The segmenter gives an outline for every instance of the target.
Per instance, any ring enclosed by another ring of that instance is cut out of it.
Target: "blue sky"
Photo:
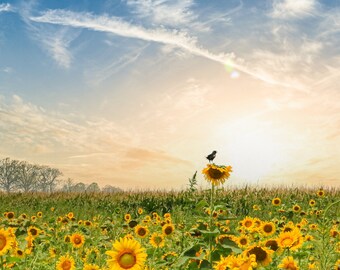
[[[289,184],[339,186],[340,136],[340,96],[338,84],[340,61],[339,37],[340,33],[340,1],[293,0],[259,1],[216,1],[117,0],[113,1],[0,1],[0,156],[26,160],[59,168],[64,172],[64,177],[88,183],[96,181],[102,185],[110,184],[126,188],[174,188],[185,187],[187,180],[196,170],[200,171],[206,164],[205,156],[213,150],[219,151],[215,163],[233,165],[234,171],[229,183],[234,185],[247,183],[268,185]],[[205,185],[201,174],[198,183]]]

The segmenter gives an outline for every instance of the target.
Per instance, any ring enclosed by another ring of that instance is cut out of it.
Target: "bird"
[[[209,162],[213,161],[216,156],[217,151],[214,151],[206,157],[209,161]]]

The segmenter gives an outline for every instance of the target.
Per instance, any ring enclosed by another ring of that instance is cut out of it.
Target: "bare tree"
[[[65,183],[62,188],[61,191],[66,192],[71,192],[74,185],[74,183],[73,179],[69,178],[65,181]]]
[[[31,164],[25,161],[23,161],[19,163],[18,168],[17,180],[16,187],[26,192],[32,191],[36,189],[38,182],[39,172],[40,174],[39,166]]]
[[[41,166],[40,169],[40,173],[38,182],[39,184],[40,189],[44,192],[53,192],[58,183],[59,179],[57,178],[62,175],[62,173],[59,169],[51,168],[47,166]]]
[[[17,181],[17,172],[19,161],[15,160],[10,160],[9,156],[7,158],[0,160],[0,187],[4,189],[7,193],[13,191],[16,185]]]

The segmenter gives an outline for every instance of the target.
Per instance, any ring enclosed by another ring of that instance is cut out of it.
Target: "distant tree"
[[[86,192],[100,192],[100,189],[97,183],[95,182],[91,183],[86,189]]]
[[[47,166],[41,166],[40,169],[40,174],[38,182],[39,184],[40,189],[44,192],[53,192],[58,183],[59,179],[57,178],[62,175],[62,173],[59,169],[51,168]]]
[[[72,187],[71,191],[74,192],[85,192],[86,190],[86,185],[84,183],[80,182],[81,183],[78,183],[73,186]]]
[[[31,164],[25,161],[23,161],[18,164],[17,173],[17,180],[16,184],[17,188],[25,192],[33,191],[37,188],[38,180],[40,172],[40,167],[36,165]]]
[[[122,191],[121,189],[110,185],[107,185],[102,188],[102,192],[109,193],[114,193]]]
[[[74,183],[73,179],[69,178],[68,178],[63,186],[61,190],[64,192],[71,192],[74,185]]]
[[[0,188],[4,189],[7,193],[13,191],[16,186],[17,182],[17,177],[18,167],[19,161],[15,160],[10,160],[9,156],[7,158],[0,160]]]

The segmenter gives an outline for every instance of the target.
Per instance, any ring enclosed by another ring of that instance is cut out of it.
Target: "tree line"
[[[101,189],[98,184],[94,182],[89,185],[87,185],[81,182],[77,183],[69,178],[65,181],[60,178],[63,174],[59,169],[50,167],[45,165],[40,165],[32,164],[26,161],[13,160],[8,157],[0,160],[0,188],[8,193],[16,191],[25,192],[52,192],[56,191],[71,192],[107,192],[112,193],[122,191],[119,188],[107,185]],[[57,188],[59,184],[63,184],[61,188]]]

